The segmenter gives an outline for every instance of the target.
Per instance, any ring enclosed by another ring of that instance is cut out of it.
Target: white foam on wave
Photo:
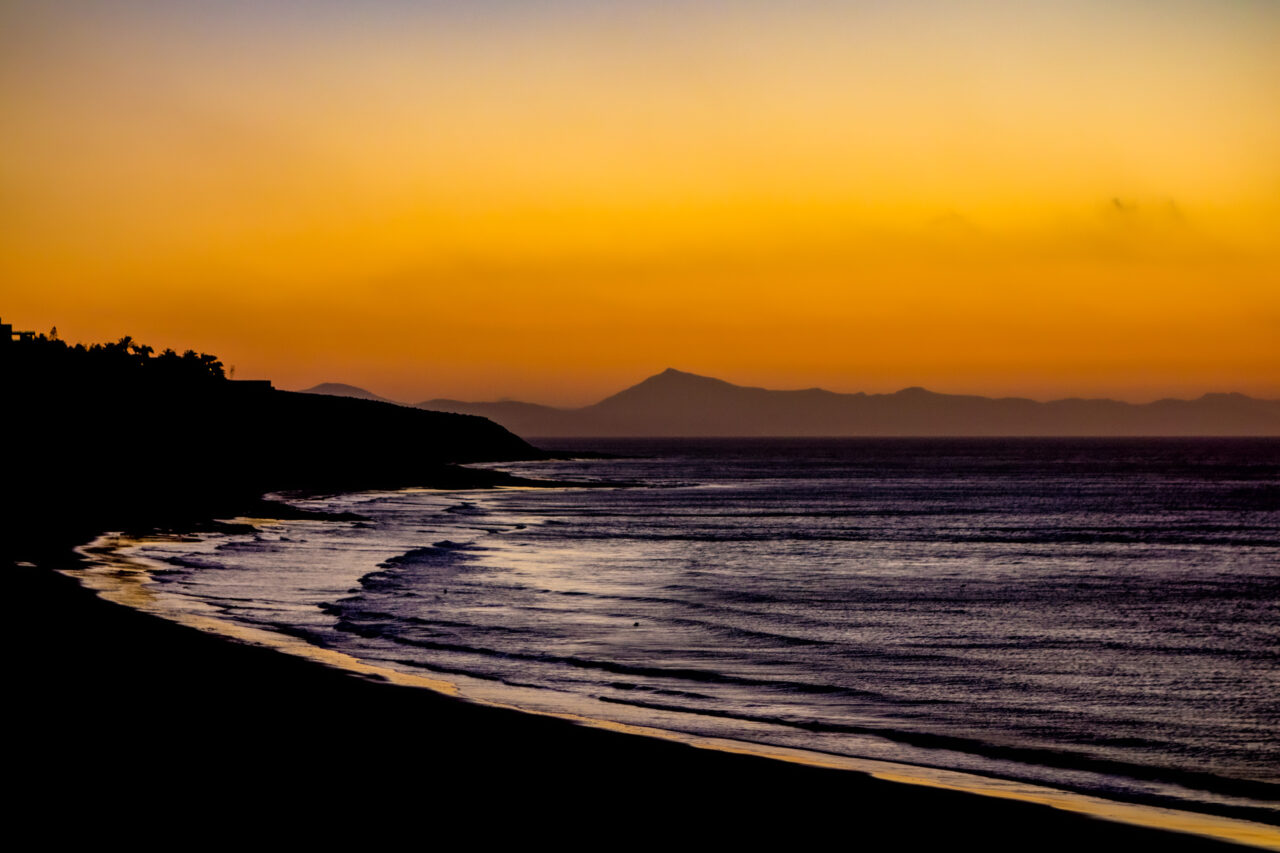
[[[940,787],[1041,804],[1117,821],[1280,850],[1280,830],[1264,824],[1185,811],[1128,804],[1039,785],[997,779],[976,774],[752,741],[753,735],[765,738],[767,727],[737,720],[731,728],[738,737],[719,737],[682,730],[682,714],[606,707],[590,697],[574,696],[538,688],[523,688],[460,676],[437,677],[406,671],[343,652],[319,647],[299,638],[229,618],[217,595],[203,602],[198,596],[177,593],[155,578],[168,567],[157,557],[166,553],[208,554],[233,543],[261,557],[272,553],[289,554],[275,565],[293,564],[297,573],[290,578],[295,590],[285,606],[304,609],[340,594],[377,564],[401,553],[399,542],[357,546],[358,560],[350,554],[319,567],[313,561],[323,549],[301,557],[293,547],[308,529],[331,534],[347,522],[277,522],[259,519],[237,519],[258,525],[259,534],[247,541],[230,536],[128,538],[116,535],[103,536],[80,551],[88,559],[84,568],[69,573],[103,597],[238,642],[265,646],[368,677],[406,686],[428,689],[474,702],[560,718],[590,726],[676,741],[699,747],[757,755],[798,763],[849,770],[900,783]],[[344,507],[405,499],[405,493],[385,493],[341,499]],[[456,494],[431,493],[428,501],[439,510],[458,503]],[[257,582],[246,581],[242,591],[251,594],[264,586],[260,577]],[[873,737],[861,745],[874,753]],[[538,523],[528,516],[516,524]],[[415,491],[413,501],[423,500],[423,492]],[[229,575],[219,580],[235,587]],[[264,623],[282,614],[264,615]]]

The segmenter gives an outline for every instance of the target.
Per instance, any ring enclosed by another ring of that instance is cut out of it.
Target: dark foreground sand
[[[50,567],[75,559],[67,550],[50,549],[34,568],[6,561],[5,649],[8,661],[6,777],[19,785],[10,805],[11,825],[36,827],[47,844],[66,838],[131,836],[179,844],[209,838],[244,841],[389,843],[394,838],[416,844],[544,841],[582,846],[779,844],[876,850],[969,847],[996,850],[1189,850],[1242,849],[1189,836],[1120,825],[1032,805],[884,782],[857,774],[705,750],[465,703],[423,690],[382,684],[270,650],[235,643],[100,600]]]

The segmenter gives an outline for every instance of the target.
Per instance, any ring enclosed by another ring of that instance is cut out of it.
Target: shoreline
[[[500,700],[471,695],[459,684],[446,679],[411,674],[307,643],[286,634],[241,625],[213,616],[204,616],[162,596],[151,582],[147,560],[121,555],[120,551],[146,539],[106,535],[75,551],[99,565],[63,572],[104,599],[233,641],[266,648],[312,661],[317,664],[407,689],[428,690],[472,705],[492,707],[533,716],[563,720],[576,725],[691,746],[696,748],[859,774],[900,785],[942,789],[972,795],[1038,805],[1146,829],[1184,833],[1207,839],[1280,850],[1280,827],[1208,813],[1125,802],[1050,787],[964,772],[706,736],[567,713],[532,709]],[[237,527],[266,519],[242,517],[223,522]],[[300,510],[295,517],[323,519],[326,514]]]
[[[247,771],[261,768],[263,756],[283,752],[291,757],[282,777],[296,784],[328,768],[330,751],[336,749],[377,778],[390,774],[406,755],[417,756],[422,771],[465,780],[464,790],[502,780],[494,807],[532,817],[556,812],[567,793],[574,802],[575,820],[601,831],[642,805],[648,821],[707,820],[719,812],[742,810],[756,822],[737,828],[716,825],[717,837],[739,831],[743,840],[755,840],[760,832],[806,836],[857,821],[860,835],[888,843],[942,844],[969,837],[992,849],[1076,849],[1088,843],[1110,848],[1148,842],[1172,850],[1228,850],[1227,843],[1185,833],[1163,823],[1158,829],[1099,820],[1101,809],[1075,814],[1022,795],[1010,800],[998,781],[982,793],[938,779],[899,778],[890,767],[824,765],[787,751],[698,738],[663,738],[625,726],[601,726],[451,698],[443,681],[429,691],[381,679],[385,672],[356,673],[213,635],[210,627],[182,625],[104,599],[50,569],[74,569],[80,562],[65,541],[61,552],[38,567],[14,566],[56,608],[72,603],[89,642],[103,643],[91,653],[130,671],[128,676],[62,680],[55,670],[74,664],[84,647],[68,635],[35,666],[43,683],[34,691],[52,705],[38,727],[56,738],[59,724],[75,729],[84,715],[64,713],[97,692],[124,693],[123,705],[145,719],[176,716],[205,730],[219,754],[234,756],[234,781],[201,761],[167,771],[215,801]],[[344,724],[354,723],[357,733],[376,731],[404,715],[425,720],[422,731],[406,732],[391,754],[368,753],[344,743]],[[118,767],[125,759],[118,743],[76,741],[65,761]],[[456,810],[469,811],[476,806],[469,797],[446,798]],[[1260,845],[1280,850],[1280,832],[1275,832]],[[128,770],[146,776],[160,769],[144,763]]]

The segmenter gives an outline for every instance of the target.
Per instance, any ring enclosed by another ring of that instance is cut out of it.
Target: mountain
[[[342,383],[322,383],[295,393],[300,393],[342,397],[370,400],[381,402],[396,403],[396,401],[383,397],[360,387]]]
[[[512,401],[482,403],[437,399],[417,404],[418,408],[484,416],[523,436],[643,436],[688,437],[809,436],[1271,436],[1280,435],[1280,401],[1259,400],[1239,394],[1207,394],[1194,400],[1167,399],[1141,405],[1106,399],[1066,399],[1043,403],[1028,399],[939,394],[916,386],[890,394],[836,393],[817,388],[784,391],[742,386],[669,368],[595,404],[573,410]]]

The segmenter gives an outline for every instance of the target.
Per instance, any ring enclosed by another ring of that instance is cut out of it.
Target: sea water
[[[574,488],[370,492],[296,501],[306,508],[359,514],[363,521],[259,521],[255,531],[147,541],[133,549],[155,567],[150,580],[167,596],[237,623],[282,633],[374,664],[463,684],[464,694],[523,707],[811,751],[959,770],[1123,799],[1280,823],[1280,440],[903,440],[661,440],[544,442],[568,459],[497,466],[525,476],[597,484]]]

